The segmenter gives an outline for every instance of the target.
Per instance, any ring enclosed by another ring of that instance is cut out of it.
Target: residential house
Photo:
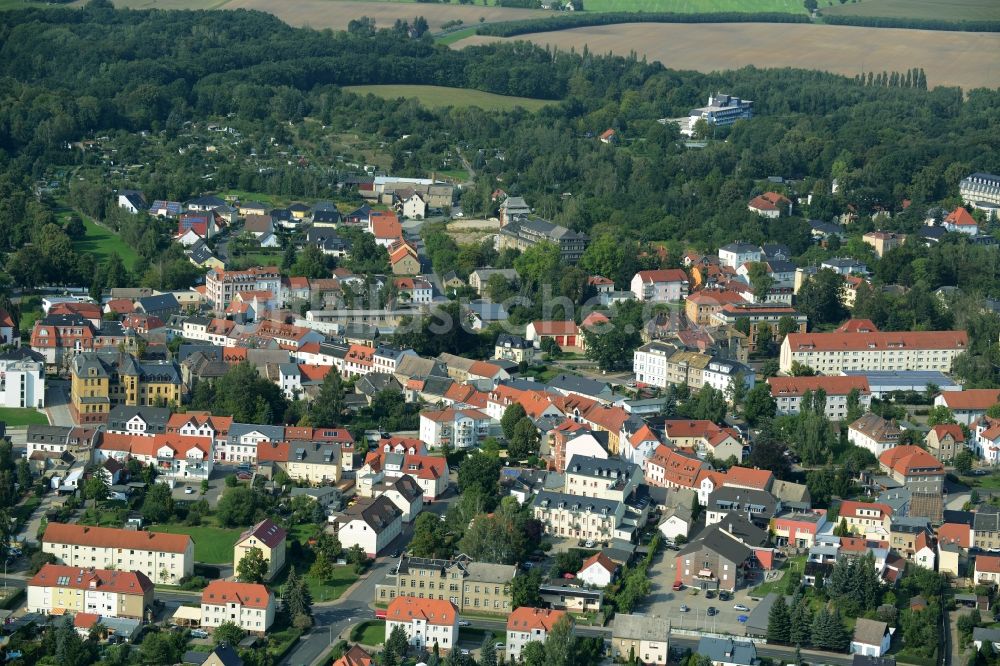
[[[522,362],[530,365],[534,360],[534,345],[530,342],[522,337],[506,333],[502,333],[498,335],[494,348],[494,358],[520,364]]]
[[[924,442],[927,449],[937,460],[943,463],[950,463],[958,453],[966,447],[966,437],[960,425],[956,424],[938,424],[931,427],[924,438]]]
[[[273,265],[269,267],[256,267],[241,271],[212,270],[206,274],[206,299],[210,306],[218,312],[223,312],[237,292],[268,291],[272,294],[279,294],[281,287],[281,277],[279,269]]]
[[[353,645],[338,659],[333,662],[332,666],[373,666],[373,659],[371,655],[358,645]]]
[[[850,645],[850,653],[876,657],[880,657],[888,652],[892,636],[888,624],[881,621],[859,618],[856,623],[853,636]]]
[[[794,362],[806,365],[823,374],[836,374],[849,370],[934,370],[949,372],[954,358],[968,348],[968,334],[964,331],[909,331],[911,332],[827,333],[792,333],[787,336],[781,346],[780,367],[782,372],[789,373]]]
[[[867,503],[848,500],[844,500],[841,504],[838,520],[845,525],[850,533],[872,538],[883,539],[889,536],[893,512],[890,506],[879,503]]]
[[[967,235],[974,236],[979,233],[979,225],[969,212],[964,207],[958,207],[945,218],[942,225],[947,231],[951,232],[962,233]]]
[[[751,640],[737,641],[731,638],[725,638],[709,636],[702,636],[695,651],[700,656],[707,657],[711,662],[712,666],[756,666],[762,662],[757,656],[755,645]]]
[[[723,246],[719,248],[718,253],[719,262],[722,266],[726,266],[735,270],[743,264],[762,261],[763,253],[760,247],[753,244],[742,242],[735,242]]]
[[[864,412],[869,409],[872,396],[867,377],[853,375],[849,376],[773,377],[767,379],[779,415],[795,415],[800,412],[803,397],[808,393],[815,395],[819,391],[823,391],[825,396],[824,413],[829,420],[842,421],[847,417],[851,400],[856,400],[856,408]]]
[[[0,307],[0,345],[9,345],[15,348],[20,348],[20,333],[11,315],[4,309]]]
[[[988,506],[982,508],[974,513],[971,535],[971,548],[988,551],[1000,551],[1000,511]]]
[[[568,229],[541,219],[525,215],[517,217],[506,223],[502,220],[500,230],[496,237],[495,248],[498,252],[507,249],[516,249],[522,252],[542,242],[551,242],[559,247],[561,260],[565,263],[574,264],[581,258],[589,242],[589,238],[586,234]]]
[[[453,559],[438,559],[420,558],[404,555],[400,560],[395,574],[389,574],[376,588],[376,603],[382,604],[401,596],[409,595],[424,598],[451,601],[460,612],[472,612],[492,614],[509,614],[512,606],[511,582],[518,573],[517,566],[473,561],[463,554]]]
[[[820,269],[828,269],[843,277],[854,276],[867,276],[869,272],[867,265],[859,260],[847,257],[835,257],[823,261],[820,266]]]
[[[778,328],[782,320],[787,318],[795,324],[797,332],[806,332],[807,317],[791,306],[778,303],[744,303],[725,303],[719,310],[710,316],[710,324],[722,326],[746,327],[750,352],[756,351],[760,334],[766,326],[769,330],[769,338],[777,342],[780,338]]]
[[[149,206],[142,193],[136,190],[122,190],[118,192],[117,205],[133,215],[141,211],[147,211]]]
[[[619,501],[547,491],[540,491],[532,501],[532,516],[542,522],[545,533],[559,536],[605,542],[615,538],[617,528],[621,525],[625,510],[625,504]]]
[[[775,516],[771,527],[773,531],[776,545],[798,548],[812,548],[816,543],[818,535],[823,532],[826,525],[826,510],[819,509],[812,511],[791,511],[783,512]]]
[[[880,469],[911,492],[912,496],[908,512],[910,516],[929,518],[938,523],[943,517],[943,501],[945,472],[942,464],[933,456],[922,448],[911,445],[893,447],[879,456]]]
[[[898,445],[903,432],[893,420],[887,420],[874,413],[868,413],[850,424],[848,430],[848,440],[854,445],[867,450],[877,457]]]
[[[972,450],[988,464],[993,465],[1000,463],[1000,419],[994,419],[984,416],[973,424]]]
[[[391,601],[387,609],[385,629],[387,639],[395,628],[400,627],[406,633],[408,644],[420,650],[429,650],[437,646],[439,650],[450,651],[456,647],[458,639],[458,610],[453,602],[433,599],[422,599],[412,596],[399,596]]]
[[[669,646],[670,624],[668,619],[647,615],[616,613],[612,622],[612,658],[623,662],[633,657],[645,664],[667,664],[669,657]]]
[[[975,559],[972,578],[975,584],[1000,585],[1000,557],[993,555],[980,554]]]
[[[46,373],[43,356],[31,350],[15,347],[11,352],[0,353],[0,407],[13,408],[41,409],[45,405]],[[2,317],[6,314],[0,309],[0,327],[2,327]],[[0,330],[0,337],[4,336]]]
[[[394,246],[390,251],[390,263],[393,275],[415,275],[420,272],[421,267],[418,254],[415,248],[405,241]]]
[[[878,231],[866,232],[862,237],[862,240],[873,248],[877,256],[881,259],[887,253],[903,244],[906,240],[906,236],[899,234],[888,232]]]
[[[725,523],[733,513],[740,515],[761,529],[767,529],[773,519],[780,508],[780,504],[768,491],[724,486],[715,490],[709,495],[706,514],[706,527],[718,523]]]
[[[144,620],[148,612],[153,606],[153,582],[142,572],[46,563],[27,583],[26,612],[48,615],[67,613],[79,614],[87,613],[100,615],[111,618],[130,618]]]
[[[468,281],[470,287],[474,289],[479,296],[489,295],[487,287],[491,278],[496,275],[500,276],[509,283],[516,283],[519,277],[515,269],[497,269],[486,267],[484,268],[479,268],[470,273]]]
[[[395,539],[401,534],[403,513],[388,497],[382,496],[371,499],[367,498],[359,499],[353,506],[349,506],[336,520],[336,529],[338,538],[345,550],[357,545],[370,557],[375,558]]]
[[[657,303],[674,303],[682,301],[687,297],[690,283],[687,273],[681,269],[643,270],[635,274],[631,281],[631,291],[639,301]]]
[[[234,545],[233,566],[234,572],[238,572],[241,561],[253,547],[258,549],[268,564],[268,571],[263,579],[270,581],[284,567],[287,536],[287,532],[268,518],[266,518],[242,533]]]
[[[258,465],[270,464],[284,471],[292,480],[319,485],[334,485],[340,482],[342,471],[342,447],[338,441],[319,441],[290,439],[282,442],[264,441],[258,442],[256,456]],[[290,436],[286,430],[286,438]]]
[[[155,434],[165,433],[170,415],[170,409],[166,407],[132,406],[120,404],[113,407],[109,413],[107,431],[113,433],[151,436]]]
[[[478,446],[490,433],[491,418],[486,414],[476,409],[458,409],[451,407],[441,410],[420,412],[420,438],[432,450],[447,445],[453,450],[463,450]]]
[[[594,587],[603,588],[610,584],[614,579],[619,568],[618,564],[614,562],[601,552],[598,552],[583,561],[581,567],[576,573],[576,579],[587,585]]]
[[[676,543],[677,539],[682,536],[687,540],[694,523],[693,513],[689,505],[678,505],[666,509],[658,528],[662,535],[671,542]]]
[[[190,536],[186,535],[141,531],[50,522],[46,527],[42,540],[42,551],[53,555],[58,563],[78,569],[92,568],[139,572],[151,580],[165,584],[179,584],[180,579],[193,575],[194,557],[194,544]]]
[[[402,227],[395,212],[383,211],[372,211],[369,216],[367,231],[375,237],[376,244],[388,248],[398,242],[403,240]]]
[[[58,369],[65,369],[76,354],[107,349],[117,350],[126,340],[126,332],[119,321],[102,321],[99,315],[92,319],[76,314],[51,314],[36,321],[32,329],[30,346],[31,350],[43,356],[47,367]]]
[[[1000,389],[990,388],[992,389],[967,389],[959,391],[945,391],[935,397],[934,405],[948,408],[958,423],[969,426],[981,418],[991,406],[1000,403]]]
[[[544,643],[553,627],[566,613],[558,610],[535,608],[528,606],[521,606],[509,614],[507,618],[505,653],[508,660],[520,660],[523,648],[529,642],[535,642]]]
[[[83,352],[73,356],[70,371],[70,410],[76,422],[81,424],[107,423],[112,406],[123,404],[127,406],[163,406],[180,404],[182,384],[179,367],[172,361],[160,361],[138,360],[130,354],[109,350],[101,352]]]
[[[201,626],[210,629],[218,628],[222,623],[232,623],[244,631],[263,636],[274,622],[276,611],[276,596],[262,584],[213,580],[203,590],[201,596]]]
[[[411,475],[404,475],[395,479],[387,480],[375,487],[374,491],[380,496],[388,497],[402,512],[402,519],[405,524],[414,521],[423,508],[423,489]]]

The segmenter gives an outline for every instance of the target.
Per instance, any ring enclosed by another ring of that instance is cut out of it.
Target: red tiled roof
[[[602,552],[598,552],[583,561],[578,573],[582,572],[595,564],[600,566],[610,573],[614,573],[618,569],[618,565],[614,562]]]
[[[377,238],[382,239],[402,239],[402,227],[395,213],[374,211],[370,215],[370,222],[373,235]]]
[[[963,548],[967,548],[971,547],[972,537],[972,532],[969,525],[962,523],[944,523],[939,527],[937,532],[939,543],[946,544],[954,544]]]
[[[448,626],[454,625],[457,620],[457,609],[453,603],[445,600],[423,599],[407,596],[399,596],[391,601],[387,609],[386,621],[409,623],[415,618],[423,619],[429,624]]]
[[[507,630],[528,633],[534,630],[549,632],[558,620],[565,615],[564,611],[548,609],[535,608],[527,606],[522,606],[517,608],[508,615]]]
[[[877,503],[867,503],[848,500],[844,500],[841,504],[839,514],[840,517],[846,517],[857,518],[859,510],[870,509],[878,509],[883,516],[891,516],[893,512],[891,507],[885,504]]]
[[[978,224],[969,212],[963,207],[958,207],[947,216],[944,221],[947,224],[951,224],[957,226],[978,226]]]
[[[659,269],[657,270],[649,270],[641,271],[637,273],[643,283],[652,283],[689,282],[688,274],[683,269]]]
[[[907,475],[915,468],[921,469],[923,473],[944,473],[944,469],[941,463],[929,453],[920,447],[912,445],[895,446],[879,455],[879,463],[900,474]],[[933,472],[925,471],[929,468],[933,468]]]
[[[811,377],[771,377],[766,379],[771,389],[771,395],[776,398],[789,396],[800,397],[807,391],[823,390],[827,395],[847,395],[854,389],[858,389],[861,394],[871,393],[867,377],[861,376],[813,376]]]
[[[703,290],[689,295],[686,300],[694,303],[697,305],[716,305],[721,306],[728,303],[741,303],[746,302],[744,298],[734,291],[718,290]]]
[[[39,572],[27,582],[29,586],[46,587],[58,587],[82,590],[91,589],[120,594],[142,594],[153,589],[153,584],[143,572],[96,569],[85,569],[78,567],[54,564],[45,564]],[[65,583],[58,583],[60,578],[67,579]]]
[[[299,371],[304,380],[316,382],[324,380],[331,370],[333,370],[333,366],[308,364],[300,363],[298,365]]]
[[[93,626],[99,622],[101,615],[90,613],[77,613],[74,617],[74,627],[79,629],[90,630]]]
[[[965,435],[960,425],[956,424],[938,424],[932,427],[932,431],[937,435],[938,441],[949,435],[953,438],[956,443],[965,442]]]
[[[192,538],[187,535],[145,531],[137,531],[113,528],[87,526],[52,522],[48,524],[42,539],[43,543],[56,543],[73,545],[107,547],[165,552],[185,553]]]
[[[578,335],[578,328],[575,322],[570,320],[566,321],[538,320],[531,323],[537,335],[555,336]]]
[[[333,662],[332,666],[371,666],[373,662],[372,657],[363,649],[358,645],[354,645],[341,657],[337,660]]]
[[[664,427],[665,433],[668,438],[674,437],[679,438],[702,437],[706,437],[718,431],[720,427],[711,421],[707,420],[686,420],[679,419],[675,420],[664,420]]]
[[[972,410],[986,410],[990,407],[1000,402],[1000,389],[969,389],[961,391],[946,391],[941,394],[942,400],[949,409]]]
[[[855,351],[898,349],[964,349],[968,347],[968,335],[966,331],[905,331],[899,332],[849,333],[790,333],[785,340],[792,352],[803,351]]]
[[[263,584],[235,582],[220,580],[212,580],[202,592],[201,601],[202,605],[223,605],[234,603],[250,608],[267,609],[272,594]]]
[[[761,490],[765,490],[773,480],[773,473],[769,470],[753,469],[737,466],[733,466],[727,472],[723,478],[723,485],[738,485]]]
[[[760,210],[777,210],[779,205],[790,203],[789,199],[783,195],[773,192],[767,192],[752,199],[749,203],[750,207]]]
[[[851,318],[835,330],[835,332],[849,333],[860,332],[875,332],[879,331],[878,327],[869,319],[855,319]]]
[[[975,562],[975,572],[1000,573],[1000,556],[984,555],[977,555]]]

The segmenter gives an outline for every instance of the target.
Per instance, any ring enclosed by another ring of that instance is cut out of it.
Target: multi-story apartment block
[[[141,571],[116,570],[55,564],[46,564],[28,581],[26,611],[47,615],[59,613],[87,613],[116,618],[146,619],[146,612],[153,607],[153,582]]]
[[[888,505],[880,503],[867,503],[845,500],[841,505],[839,516],[839,520],[845,523],[849,531],[854,534],[881,539],[887,538],[890,532],[893,511]]]
[[[234,623],[244,631],[263,635],[275,620],[276,604],[274,594],[261,584],[213,580],[203,591],[201,597],[201,625],[207,628],[215,628],[226,622]]]
[[[684,300],[688,294],[690,283],[687,273],[683,269],[643,270],[635,274],[631,280],[630,289],[635,298],[640,301],[658,303],[676,303]]]
[[[781,346],[780,370],[789,374],[794,361],[807,366],[823,374],[833,375],[849,370],[936,370],[949,373],[953,359],[968,349],[968,334],[964,331],[910,331],[906,332],[810,333],[792,333],[787,336]]]
[[[453,650],[457,644],[458,636],[458,611],[454,604],[448,601],[416,598],[411,596],[400,596],[390,602],[385,618],[386,640],[396,627],[401,627],[407,635],[408,644],[422,650],[431,649],[435,646],[441,650]]]
[[[507,621],[507,638],[505,648],[507,658],[513,660],[520,660],[522,648],[529,642],[535,642],[544,643],[553,627],[567,613],[559,610],[535,608],[527,606],[523,606],[516,609],[509,615]]]
[[[974,173],[960,181],[960,194],[965,202],[975,208],[985,210],[989,215],[994,216],[1000,208],[1000,176],[981,172]]]
[[[971,535],[971,548],[992,552],[1000,550],[1000,511],[993,507],[987,506],[974,513]]]
[[[956,424],[939,424],[932,427],[928,432],[924,440],[927,449],[939,462],[946,463],[952,461],[957,453],[966,446],[966,437],[960,425]]]
[[[773,340],[779,340],[778,327],[782,319],[787,318],[794,323],[798,332],[806,333],[807,317],[791,306],[773,303],[729,303],[722,306],[720,310],[711,315],[710,321],[713,325],[732,326],[738,329],[746,325],[748,347],[750,352],[756,351],[760,332],[765,327],[770,329]]]
[[[957,423],[970,426],[981,417],[985,415],[986,411],[992,406],[1000,402],[1000,389],[993,388],[991,389],[968,389],[960,391],[945,391],[935,397],[934,405],[949,408]]]
[[[98,444],[94,449],[94,461],[100,464],[111,458],[122,463],[132,458],[144,465],[154,465],[159,479],[180,482],[199,482],[210,477],[214,461],[212,439],[205,437],[188,437],[175,434],[158,434],[150,436],[103,433]]]
[[[112,407],[109,414],[107,431],[111,433],[149,436],[165,433],[170,414],[169,408],[163,407],[131,406],[120,404]]]
[[[879,456],[880,469],[906,488],[912,494],[907,515],[911,517],[923,517],[939,523],[943,517],[943,503],[945,471],[941,462],[919,446],[905,445],[890,449]]]
[[[534,359],[534,348],[533,344],[522,337],[504,333],[501,333],[497,338],[494,349],[494,358],[509,361],[515,363],[525,362],[530,364]]]
[[[488,415],[476,409],[456,409],[451,407],[441,410],[427,411],[420,413],[420,439],[432,450],[447,445],[453,450],[473,448],[489,436],[491,420]]]
[[[103,352],[84,352],[73,356],[71,367],[71,393],[70,408],[76,422],[83,424],[98,423],[107,423],[111,408],[118,405],[135,406],[164,406],[180,404],[182,381],[179,367],[172,361],[140,361],[130,354],[107,350]]]
[[[193,574],[194,558],[194,545],[190,536],[184,535],[56,523],[48,523],[42,539],[42,550],[55,556],[58,563],[77,568],[97,568],[139,572],[153,581],[165,584],[178,584],[180,579]]]
[[[623,502],[542,490],[532,500],[532,515],[541,522],[546,533],[558,536],[597,541],[609,541],[616,537],[616,530],[621,524],[626,509]]]
[[[863,376],[813,376],[811,377],[772,377],[767,379],[771,391],[771,395],[777,406],[777,413],[781,415],[794,415],[800,412],[803,398],[808,391],[815,395],[819,390],[825,393],[824,413],[828,419],[840,421],[847,417],[848,405],[852,394],[856,395],[859,409],[865,412],[869,409],[872,397],[867,378]]]
[[[270,464],[282,470],[293,480],[319,485],[333,485],[340,482],[342,472],[341,455],[341,446],[338,442],[290,440],[281,442],[269,441],[258,442],[256,457],[258,465]],[[290,436],[286,430],[286,437]]]
[[[561,259],[567,263],[576,263],[582,257],[590,238],[585,234],[536,218],[525,216],[517,216],[504,224],[496,238],[496,247],[498,251],[506,249],[518,249],[522,252],[542,242],[550,242],[559,246]]]
[[[632,496],[642,481],[641,468],[637,465],[619,458],[600,458],[588,456],[574,455],[569,460],[565,470],[564,490],[566,494],[587,497],[591,497],[618,502],[623,502]]]
[[[689,117],[691,127],[698,119],[704,119],[709,125],[720,126],[728,126],[733,124],[738,120],[751,119],[753,115],[753,101],[726,94],[716,93],[709,96],[707,106],[690,110]]]
[[[463,555],[453,559],[433,559],[404,556],[400,561],[395,574],[390,574],[376,588],[376,604],[385,604],[401,596],[451,601],[460,612],[473,612],[503,614],[509,613],[512,607],[511,582],[518,572],[517,566],[476,562]]]
[[[263,443],[280,442],[285,439],[285,428],[281,426],[250,424],[232,423],[229,428],[227,440],[224,446],[217,446],[215,450],[215,458],[217,462],[226,461],[256,465],[258,446]]]
[[[734,270],[746,263],[760,262],[763,258],[763,252],[760,246],[749,243],[739,242],[735,242],[726,245],[719,248],[718,253],[719,263]]]
[[[45,403],[46,371],[40,356],[29,350],[17,349],[13,353],[0,355],[0,407],[15,408],[43,408]]]
[[[223,312],[238,292],[269,291],[273,294],[280,294],[281,282],[281,275],[277,266],[269,267],[256,267],[241,271],[211,270],[206,276],[206,298],[209,304],[218,312]]]
[[[31,349],[44,357],[47,366],[57,368],[66,368],[71,358],[77,354],[105,349],[118,349],[126,340],[126,333],[121,323],[114,321],[94,321],[77,314],[53,314],[36,321],[31,333]]]

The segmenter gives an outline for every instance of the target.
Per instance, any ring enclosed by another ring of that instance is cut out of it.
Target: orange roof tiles
[[[271,599],[271,593],[263,584],[235,582],[220,580],[212,580],[202,592],[201,600],[202,604],[213,605],[224,605],[235,603],[245,607],[263,609],[267,608]]]
[[[789,333],[785,340],[792,352],[805,351],[858,351],[900,349],[965,349],[968,345],[968,334],[964,331],[905,331],[899,332],[847,333]]]
[[[754,469],[736,466],[733,466],[728,470],[723,479],[723,485],[737,485],[761,490],[765,490],[769,487],[773,480],[773,473],[769,470]]]
[[[1000,556],[984,555],[977,555],[975,562],[975,572],[1000,573]]]
[[[954,544],[965,549],[971,547],[972,541],[972,531],[969,525],[962,523],[944,523],[939,527],[937,532],[939,543],[946,544]]]
[[[965,442],[965,435],[960,425],[956,424],[937,424],[930,429],[937,435],[939,440],[950,435],[956,443]]]
[[[556,622],[565,615],[564,611],[549,609],[534,608],[527,606],[522,606],[517,608],[508,615],[507,630],[528,633],[534,630],[551,631]]]
[[[875,332],[879,331],[878,327],[869,319],[850,319],[835,330],[835,332],[847,333],[864,332]]]
[[[800,397],[807,391],[823,390],[827,395],[846,395],[855,389],[864,394],[871,393],[867,377],[861,376],[813,376],[811,377],[771,377],[766,379],[771,389],[771,395],[776,398],[789,396]]]
[[[651,270],[639,271],[636,275],[640,277],[640,280],[644,283],[687,282],[689,279],[687,273],[681,269],[659,269],[657,270]]]
[[[958,207],[947,216],[944,220],[945,224],[951,224],[957,226],[978,226],[978,224],[969,212],[963,207]]]
[[[28,582],[28,586],[47,587],[58,587],[82,590],[93,589],[100,591],[121,594],[142,594],[153,589],[153,584],[146,575],[138,571],[125,571],[75,567],[55,564],[45,564]]]
[[[530,324],[537,335],[554,336],[578,335],[579,332],[576,323],[570,320],[563,321],[547,320],[536,320]]]
[[[969,389],[960,391],[946,391],[941,394],[942,400],[949,409],[968,410],[986,410],[990,407],[1000,402],[1000,389]]]
[[[308,364],[300,363],[298,365],[299,371],[304,380],[316,382],[323,381],[330,371],[334,369],[333,366]]]
[[[944,474],[944,469],[941,463],[929,453],[920,447],[912,445],[895,446],[879,455],[879,463],[896,472],[905,475],[909,475],[913,469],[919,469],[921,474],[935,473]]]
[[[370,215],[370,227],[374,236],[379,239],[402,239],[402,227],[395,213],[374,211]]]
[[[840,517],[858,518],[858,511],[865,510],[873,510],[877,509],[883,516],[891,516],[893,512],[892,508],[886,504],[878,503],[868,503],[848,500],[844,500],[841,504],[839,514]]]
[[[144,531],[135,531],[115,528],[95,527],[74,524],[56,523],[48,523],[42,539],[43,543],[55,543],[86,546],[106,547],[179,553],[184,553],[192,542],[191,537],[187,535]]]
[[[386,621],[409,623],[415,618],[422,619],[429,624],[449,626],[454,625],[457,621],[458,610],[452,602],[444,600],[423,599],[407,596],[399,596],[391,601],[387,609]]]

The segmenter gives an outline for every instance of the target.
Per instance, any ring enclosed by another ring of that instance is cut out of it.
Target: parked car
[[[462,656],[468,656],[470,655],[470,651],[468,649],[462,648],[460,652]]]
[[[595,542],[592,540],[587,540],[584,544],[586,548],[591,548],[595,547]]]
[[[718,610],[713,606],[709,606],[707,610],[707,615],[710,616],[715,616],[718,612]]]
[[[679,609],[681,611],[679,612],[685,613],[689,611],[690,610],[688,606],[682,604]]]
[[[710,599],[716,598],[715,597],[715,592],[711,590],[707,590],[705,594],[705,598]]]
[[[467,627],[471,626],[471,625],[469,621],[462,620],[458,622],[458,626],[463,627]]]
[[[494,649],[498,651],[506,649],[505,648],[505,644],[501,642],[497,642],[494,646]]]
[[[684,587],[683,583],[679,581],[677,581],[673,584],[672,589],[675,591],[681,591]]]
[[[202,638],[200,639],[208,638],[209,636],[208,632],[200,629],[194,629],[190,632],[192,637],[197,638]]]
[[[748,616],[746,615],[739,615],[737,619],[739,623],[746,623],[748,620]]]
[[[194,494],[195,490],[190,486],[186,486],[184,492],[186,494]]]
[[[747,612],[750,610],[746,605],[740,604],[735,604],[733,608],[735,609],[733,610]]]
[[[725,591],[720,591],[719,594],[719,600],[722,601],[727,601],[731,600],[731,595],[729,592]]]

